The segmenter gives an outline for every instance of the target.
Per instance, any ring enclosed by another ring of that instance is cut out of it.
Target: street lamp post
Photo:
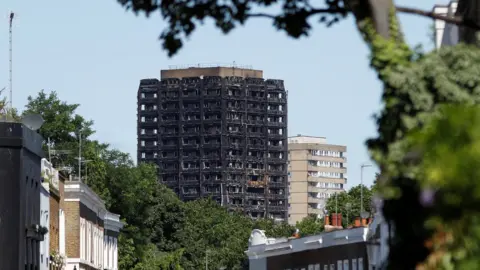
[[[346,206],[347,214],[346,225],[348,228],[349,222],[349,212],[351,207],[351,203],[347,202],[349,203],[346,203],[345,208]]]
[[[362,218],[367,218],[364,216],[366,216],[364,212],[363,203],[363,188],[364,190],[363,181],[363,169],[367,167],[372,167],[372,165],[370,164],[362,164],[361,167],[361,199],[361,209],[360,214]]]
[[[82,163],[84,163],[85,169],[85,175],[84,179],[85,179],[84,183],[87,184],[88,178],[88,164],[86,164],[90,162],[93,160],[82,160]]]
[[[208,270],[208,253],[211,251],[208,249],[206,250],[205,259],[205,270]]]
[[[335,201],[336,206],[335,209],[336,207],[335,211],[337,215],[338,213],[338,192],[335,192]]]
[[[81,181],[81,169],[82,157],[81,158],[82,151],[82,141],[81,134],[80,132],[78,133],[79,137],[79,149],[78,164],[78,168],[79,172],[78,170],[79,181]]]

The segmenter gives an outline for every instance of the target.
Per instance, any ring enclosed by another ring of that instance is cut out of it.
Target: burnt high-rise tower
[[[268,217],[286,220],[288,204],[287,159],[287,95],[282,80],[263,80],[263,71],[231,67],[215,67],[211,68],[194,68],[165,70],[161,71],[161,80],[153,79],[141,80],[138,92],[138,162],[150,162],[158,164],[159,179],[174,190],[182,200],[190,200],[202,197],[210,196],[229,209],[243,211],[254,217]]]

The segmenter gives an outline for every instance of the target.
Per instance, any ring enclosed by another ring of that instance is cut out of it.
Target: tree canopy
[[[262,18],[271,20],[274,28],[283,31],[288,35],[294,38],[308,36],[313,27],[312,20],[329,27],[352,14],[355,18],[360,31],[364,33],[366,25],[371,25],[379,35],[388,39],[397,30],[391,29],[391,18],[392,11],[445,20],[450,23],[458,25],[466,25],[480,30],[478,25],[470,20],[449,17],[431,12],[407,7],[395,6],[393,0],[326,0],[322,3],[313,3],[307,0],[294,1],[288,0],[275,1],[269,0],[251,0],[220,2],[216,0],[195,1],[197,0],[152,1],[117,0],[121,5],[137,14],[142,11],[148,16],[158,11],[162,18],[167,22],[167,26],[160,35],[162,42],[163,48],[167,50],[169,56],[176,54],[188,37],[202,24],[207,20],[213,20],[216,27],[226,34],[236,27],[253,18]],[[275,10],[275,13],[262,12],[258,10]]]
[[[373,193],[371,189],[365,186],[359,185],[353,187],[349,190],[345,192],[341,192],[336,195],[332,195],[327,201],[326,208],[329,214],[336,213],[342,214],[342,226],[347,227],[353,224],[355,217],[360,217],[361,209],[361,190],[363,187],[363,210],[368,213],[372,213],[372,197]]]

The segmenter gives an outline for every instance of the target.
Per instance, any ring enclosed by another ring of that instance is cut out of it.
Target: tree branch
[[[324,9],[311,9],[304,15],[307,17],[318,14],[330,14],[347,13],[349,10],[341,8],[334,9],[332,8],[326,8]],[[275,15],[263,13],[250,13],[252,14],[247,14],[247,17],[253,17],[262,18],[275,19],[281,16],[282,15]]]
[[[437,14],[431,11],[428,11],[412,8],[400,6],[396,6],[396,11],[399,12],[413,15],[417,15],[430,18],[436,20],[441,20],[447,23],[453,24],[459,26],[465,26],[476,30],[480,30],[480,25],[474,21],[470,20],[465,20],[461,17],[457,16],[453,17]],[[330,14],[345,13],[351,10],[340,8],[342,9],[331,9],[327,8],[325,9],[312,9],[307,12],[306,17],[318,14]],[[264,13],[254,13],[246,15],[249,17],[253,17],[262,18],[275,19],[282,15],[275,15]]]
[[[453,24],[459,26],[466,26],[473,29],[478,30],[480,30],[480,25],[473,21],[469,20],[465,20],[461,17],[451,17],[434,13],[435,12],[420,10],[418,9],[405,7],[397,6],[395,11],[408,14],[419,15],[424,17],[428,17],[428,18],[441,20],[446,22],[447,23]]]

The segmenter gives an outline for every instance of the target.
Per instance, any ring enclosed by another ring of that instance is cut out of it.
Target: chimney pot
[[[361,226],[361,222],[360,217],[355,217],[354,223],[354,227],[360,227]]]
[[[362,218],[362,226],[367,226],[367,219],[366,218]]]

